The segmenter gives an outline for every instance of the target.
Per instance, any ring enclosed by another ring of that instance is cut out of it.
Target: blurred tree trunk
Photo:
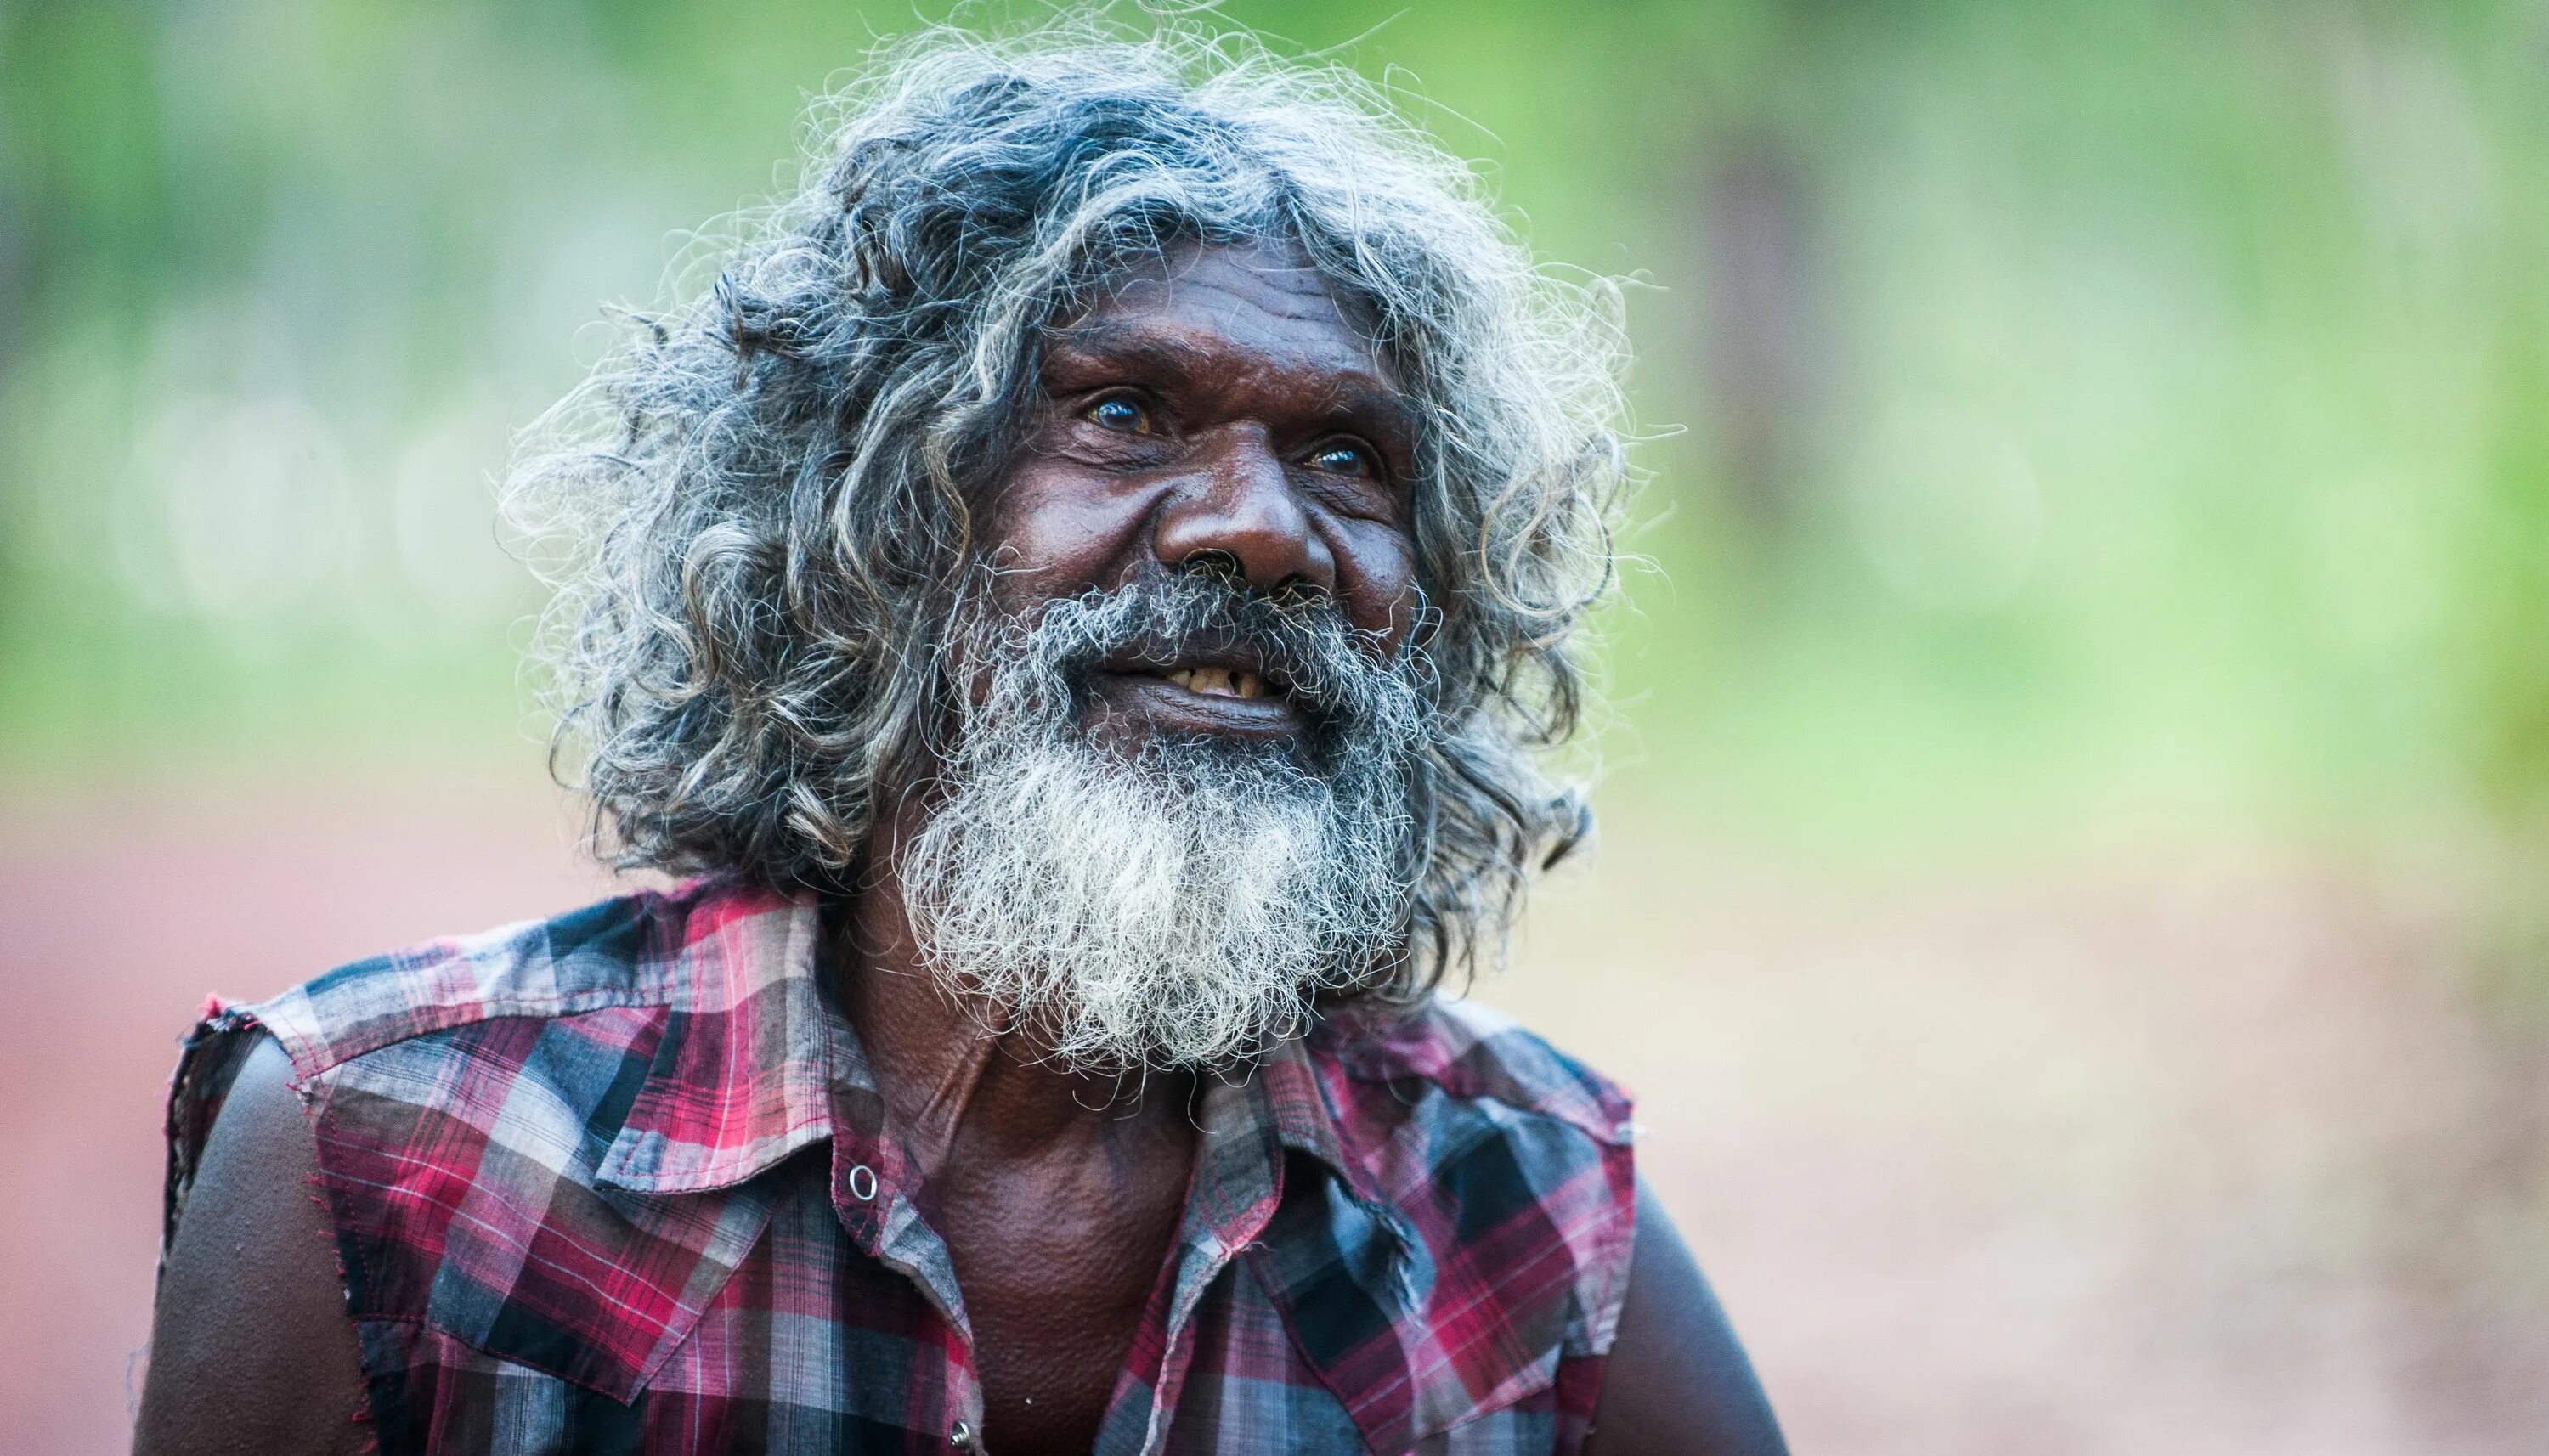
[[[1717,147],[1701,186],[1701,223],[1707,243],[1702,350],[1717,466],[1740,511],[1762,528],[1778,529],[1792,518],[1809,470],[1814,417],[1825,396],[1830,352],[1820,289],[1813,190],[1807,166],[1795,144],[1774,130],[1750,128],[1734,132]]]

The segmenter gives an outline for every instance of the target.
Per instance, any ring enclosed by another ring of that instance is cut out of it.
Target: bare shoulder
[[[1629,1285],[1585,1451],[1591,1456],[1616,1456],[1625,1451],[1658,1456],[1785,1456],[1786,1446],[1767,1399],[1733,1328],[1677,1229],[1643,1178],[1637,1189],[1637,1225]]]
[[[136,1433],[136,1456],[328,1456],[361,1449],[361,1373],[355,1329],[347,1318],[330,1219],[315,1195],[316,1147],[311,1125],[290,1082],[290,1062],[269,1037],[246,1055],[205,1145],[202,1162],[169,1244],[157,1295],[149,1367]]]

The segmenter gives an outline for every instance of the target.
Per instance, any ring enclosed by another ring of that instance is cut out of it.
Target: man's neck
[[[1123,1078],[1074,1071],[1053,1064],[1028,1031],[1001,1026],[996,1009],[967,1004],[944,985],[926,959],[912,933],[893,849],[907,824],[879,824],[867,863],[880,867],[834,918],[833,996],[866,1049],[894,1124],[926,1176],[935,1179],[952,1157],[1031,1158],[1091,1148],[1134,1133],[1158,1136],[1147,1124],[1183,1114],[1192,1091],[1192,1077],[1178,1073]]]
[[[993,1009],[968,1006],[942,986],[912,935],[894,848],[914,825],[907,818],[870,837],[868,881],[834,916],[833,995],[867,1048],[889,1115],[930,1191],[926,1218],[944,1239],[974,1331],[984,1383],[986,1431],[995,1449],[1087,1450],[1095,1437],[1146,1306],[1175,1247],[1197,1137],[1186,1115],[1193,1078],[1152,1076],[1146,1084],[1073,1073],[1053,1065],[1026,1034],[1000,1028]]]

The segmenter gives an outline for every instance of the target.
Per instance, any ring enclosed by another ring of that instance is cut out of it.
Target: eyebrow
[[[1187,343],[1118,323],[1095,322],[1055,330],[1050,337],[1054,346],[1047,360],[1060,356],[1173,378],[1195,374],[1209,365],[1208,353]]]
[[[1053,331],[1046,372],[1059,360],[1119,368],[1131,374],[1162,380],[1183,380],[1206,369],[1211,361],[1208,350],[1135,326],[1099,320]],[[1368,371],[1355,370],[1338,386],[1322,393],[1320,411],[1371,428],[1387,428],[1413,442],[1421,428],[1425,412],[1402,391]]]

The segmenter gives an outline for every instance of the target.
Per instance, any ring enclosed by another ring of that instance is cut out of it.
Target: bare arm
[[[200,1171],[173,1239],[158,1292],[148,1373],[135,1438],[135,1456],[337,1456],[360,1449],[364,1432],[354,1421],[363,1387],[356,1334],[348,1318],[329,1218],[314,1196],[315,1146],[310,1122],[288,1084],[289,1061],[269,1038],[248,1053],[209,1138]]]
[[[1586,1456],[1785,1456],[1786,1446],[1765,1396],[1716,1298],[1658,1200],[1642,1177],[1638,1185],[1637,1230],[1628,1290],[1585,1450]]]

